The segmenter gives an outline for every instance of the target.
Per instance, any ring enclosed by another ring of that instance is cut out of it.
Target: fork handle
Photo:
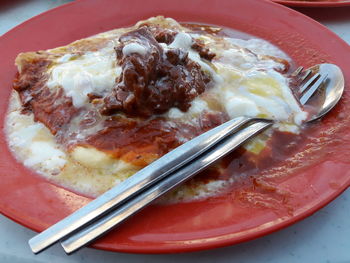
[[[231,152],[249,139],[272,125],[272,121],[265,120],[256,122],[221,141],[221,142],[204,153],[195,159],[189,164],[177,170],[159,182],[151,186],[130,200],[108,214],[82,229],[77,231],[61,242],[62,246],[67,253],[71,253],[91,242],[145,207],[153,201],[176,187],[206,168],[219,159]]]

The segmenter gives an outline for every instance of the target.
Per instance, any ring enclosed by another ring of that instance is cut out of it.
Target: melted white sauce
[[[18,153],[26,166],[43,170],[51,174],[58,173],[61,168],[66,164],[66,155],[54,141],[52,135],[44,136],[41,135],[42,131],[47,129],[44,125],[33,121],[33,117],[31,116],[21,114],[19,110],[14,110],[7,115],[7,132],[9,139],[9,144],[12,150],[13,148],[17,154]]]
[[[137,53],[143,56],[145,56],[147,53],[147,48],[142,45],[141,45],[137,43],[133,42],[134,43],[130,43],[124,46],[122,50],[124,56],[125,56],[129,55],[133,53]]]
[[[59,87],[63,87],[66,95],[72,98],[73,104],[75,107],[79,108],[88,103],[88,99],[87,94],[93,92],[101,94],[109,90],[113,87],[115,80],[121,73],[121,68],[116,65],[115,51],[113,50],[114,44],[110,44],[109,46],[95,52],[88,52],[83,55],[76,58],[70,54],[65,55],[58,60],[59,64],[53,67],[50,78],[48,82],[48,87],[53,89]]]
[[[62,151],[56,148],[55,146],[43,141],[39,141],[37,142],[32,142],[29,147],[30,153],[31,153],[29,158],[24,161],[24,165],[31,167],[38,165],[45,167],[49,170],[52,170],[63,167],[66,162],[65,157],[65,153]]]

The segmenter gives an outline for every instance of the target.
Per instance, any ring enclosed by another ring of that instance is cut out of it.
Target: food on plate
[[[240,177],[258,172],[257,163],[268,160],[271,167],[279,160],[271,149],[290,135],[298,134],[307,115],[293,96],[291,70],[292,61],[281,50],[264,40],[244,35],[235,38],[230,30],[217,27],[194,24],[181,24],[170,18],[154,17],[127,28],[116,29],[76,41],[68,45],[44,51],[21,53],[16,59],[18,74],[14,82],[12,95],[5,125],[9,146],[18,160],[38,173],[63,186],[89,196],[97,196],[130,176],[159,157],[196,136],[232,118],[246,116],[270,118],[277,121],[273,130],[269,130],[241,148],[246,154],[232,159],[232,155],[168,196],[169,200],[189,200],[215,194],[226,189]],[[231,173],[236,165],[240,174]]]

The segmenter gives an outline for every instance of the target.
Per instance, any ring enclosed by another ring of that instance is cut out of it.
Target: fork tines
[[[300,92],[302,95],[300,98],[300,102],[302,105],[306,105],[305,104],[326,80],[327,80],[328,76],[327,74],[321,77],[321,75],[322,74],[318,73],[313,76],[301,87]]]

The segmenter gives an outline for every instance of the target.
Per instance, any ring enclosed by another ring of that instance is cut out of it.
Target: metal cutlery
[[[201,135],[177,148],[140,171],[134,176],[108,191],[71,215],[34,237],[29,242],[33,252],[37,253],[59,240],[64,239],[67,235],[71,235],[63,241],[62,245],[68,254],[90,242],[141,209],[160,196],[177,186],[233,150],[253,136],[272,125],[273,121],[253,118],[240,117],[223,124]],[[301,105],[307,103],[313,94],[322,87],[325,99],[320,103],[317,113],[309,117],[308,122],[320,118],[336,105],[342,94],[344,86],[344,79],[340,70],[337,66],[330,64],[322,64],[313,67],[304,72],[301,67],[293,74],[301,76],[303,84],[299,89]],[[86,223],[95,222],[86,226]]]

